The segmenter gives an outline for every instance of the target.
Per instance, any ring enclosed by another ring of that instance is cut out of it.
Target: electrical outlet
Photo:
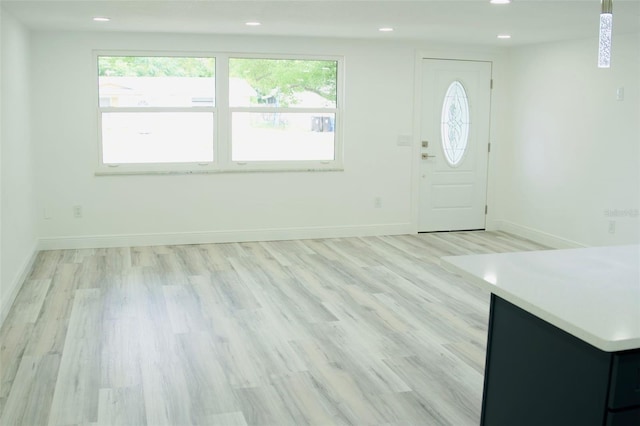
[[[616,232],[616,221],[614,220],[610,220],[609,223],[608,228],[608,232],[611,234],[615,234]]]
[[[374,198],[374,208],[382,208],[382,198],[378,196]]]
[[[76,205],[74,206],[73,207],[73,214],[74,218],[81,218],[83,214],[81,205]]]

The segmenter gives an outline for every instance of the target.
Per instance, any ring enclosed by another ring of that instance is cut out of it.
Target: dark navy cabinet
[[[492,293],[481,424],[485,426],[541,426],[589,426],[640,426],[640,350],[606,352],[583,341]]]

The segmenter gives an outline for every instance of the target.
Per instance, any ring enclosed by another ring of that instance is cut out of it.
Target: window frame
[[[163,51],[98,50],[97,50],[93,50],[93,69],[95,81],[94,96],[94,102],[97,112],[97,149],[96,156],[98,164],[95,175],[112,174],[143,174],[166,173],[200,173],[215,170],[218,157],[217,148],[217,129],[219,125],[219,113],[217,103],[218,78],[217,74],[218,64],[217,58],[211,52],[191,51],[187,52]],[[164,57],[187,58],[213,58],[215,62],[214,77],[214,106],[170,107],[100,107],[100,91],[99,60],[100,56],[121,57]],[[114,113],[112,112],[131,113],[139,113],[168,112],[181,113],[196,112],[200,113],[205,112],[213,114],[213,139],[211,145],[212,149],[213,161],[207,162],[120,163],[104,163],[103,158],[102,119],[103,113]]]
[[[293,171],[343,171],[344,77],[344,57],[333,55],[270,54],[241,52],[165,51],[93,50],[94,92],[94,104],[97,110],[97,119],[96,124],[98,141],[95,145],[97,162],[96,175],[133,174],[184,174],[230,172]],[[215,58],[215,95],[213,107],[100,107],[98,58],[102,56],[175,57]],[[102,115],[106,112],[211,112],[213,116],[213,161],[204,163],[193,162],[185,163],[128,163],[108,164],[103,162]],[[230,58],[301,60],[318,60],[335,61],[337,65],[336,86],[336,108],[250,107],[231,107],[229,100],[229,62]],[[258,112],[263,113],[267,110],[274,112],[302,113],[309,112],[323,112],[335,114],[334,129],[334,160],[234,161],[232,159],[232,126],[233,112]]]

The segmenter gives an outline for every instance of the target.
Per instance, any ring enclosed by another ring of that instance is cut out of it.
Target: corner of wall
[[[0,11],[0,89],[2,93],[0,105],[0,152],[0,242],[0,325],[4,322],[26,278],[28,277],[37,255],[37,226],[35,218],[36,204],[35,185],[35,171],[31,130],[30,32],[20,21],[4,10]]]
[[[32,248],[30,256],[27,257],[23,263],[17,270],[16,276],[11,282],[8,287],[12,289],[8,297],[1,300],[0,309],[0,328],[3,325],[16,299],[19,292],[33,267],[39,251],[37,242]]]
[[[2,98],[2,65],[3,59],[1,42],[2,36],[2,29],[3,11],[1,3],[0,5],[0,101]],[[3,121],[2,117],[2,102],[0,102],[0,201],[2,198],[2,187],[1,152],[1,148],[3,144],[3,138],[2,125]],[[0,203],[0,277],[2,277],[2,226],[1,213],[2,215],[1,200]],[[5,310],[0,302],[0,328],[4,322],[4,318],[6,317]]]

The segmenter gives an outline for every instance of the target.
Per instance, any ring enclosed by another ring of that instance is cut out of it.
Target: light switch
[[[619,101],[623,101],[624,99],[624,87],[619,87],[616,92],[616,100]]]

